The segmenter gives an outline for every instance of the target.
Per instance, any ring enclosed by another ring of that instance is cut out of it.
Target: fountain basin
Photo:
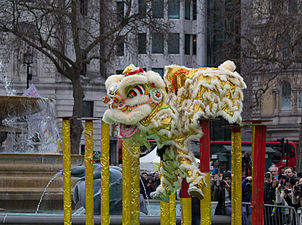
[[[46,103],[53,100],[38,97],[18,96],[0,96],[0,119],[3,119],[9,117],[18,117],[27,115],[37,113],[41,111],[41,106]]]
[[[41,196],[50,179],[58,172],[63,169],[63,156],[60,154],[35,154],[13,153],[0,153],[0,205],[5,211],[10,210],[29,210],[35,211]],[[41,210],[63,210],[63,178],[60,174],[49,186],[40,207]],[[72,167],[83,163],[83,156],[79,155],[71,155],[71,161]],[[78,180],[78,178],[72,177],[71,181],[72,189]],[[71,207],[75,208],[74,203]]]

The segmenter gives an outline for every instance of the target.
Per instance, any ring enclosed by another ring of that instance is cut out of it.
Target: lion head
[[[159,74],[152,71],[145,72],[142,68],[138,68],[133,65],[129,65],[123,72],[124,75],[113,75],[108,78],[105,83],[107,94],[104,98],[103,101],[108,104],[108,108],[104,114],[103,119],[106,123],[119,125],[118,126],[119,137],[126,138],[133,136],[138,130],[137,123],[149,116],[155,106],[156,107],[166,97],[165,88],[165,83]]]

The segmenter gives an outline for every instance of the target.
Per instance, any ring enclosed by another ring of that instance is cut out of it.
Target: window
[[[302,91],[298,91],[297,94],[297,105],[298,109],[302,109]]]
[[[298,55],[298,56],[302,56],[302,45],[300,45],[297,47]]]
[[[278,12],[278,8],[280,8],[280,5],[279,0],[271,0],[269,1],[270,13],[272,14],[276,14]]]
[[[285,60],[286,59],[292,56],[292,52],[290,46],[290,38],[288,35],[288,40],[286,37],[282,45],[282,56]]]
[[[190,20],[191,18],[189,17],[191,17],[190,13],[191,7],[190,8],[191,2],[191,0],[185,0],[185,18],[186,20]]]
[[[139,0],[138,3],[138,11],[139,9],[138,15],[139,13],[139,18],[145,18],[146,16],[146,0]]]
[[[191,48],[190,50],[191,46],[191,35],[189,34],[185,34],[185,53],[186,55],[190,55],[191,51],[190,52]]]
[[[164,37],[163,33],[153,33],[152,36],[152,53],[163,53],[164,51]]]
[[[288,3],[288,12],[291,13],[297,13],[297,0],[289,0]]]
[[[179,12],[180,4],[179,0],[169,0],[168,3],[168,18],[171,19],[179,19]]]
[[[87,16],[88,8],[88,0],[80,0],[80,14],[86,16]]]
[[[163,18],[163,14],[164,4],[163,0],[153,0],[152,3],[152,16],[155,18]]]
[[[163,68],[152,68],[152,72],[153,71],[160,74],[161,76],[162,78],[164,74],[164,72]]]
[[[175,33],[169,33],[168,36],[168,54],[179,54],[179,34]]]
[[[192,35],[192,41],[193,51],[193,55],[196,55],[197,49],[197,42],[196,35]]]
[[[292,106],[291,90],[291,86],[289,82],[285,81],[283,81],[281,85],[281,98],[280,105],[281,103],[280,109],[283,110],[290,110]]]
[[[21,21],[17,23],[16,26],[17,31],[23,33],[30,33],[35,35],[39,33],[38,32],[37,27],[33,24],[29,22],[25,21]]]
[[[124,18],[124,3],[122,2],[117,2],[117,17],[118,21],[119,21],[121,22]]]
[[[144,33],[140,33],[142,34],[138,34],[138,53],[141,54],[146,54],[146,34]]]
[[[118,38],[117,36],[116,45],[116,55],[119,56],[124,56],[124,37],[119,36]]]
[[[197,16],[197,5],[196,0],[193,0],[193,20],[196,20]]]
[[[212,141],[224,141],[231,140],[231,129],[225,127],[229,125],[228,121],[227,121],[221,117],[219,117],[219,120],[216,120],[210,121],[210,136]]]
[[[93,117],[94,115],[93,110],[94,112],[93,108],[94,110],[94,102],[92,101],[83,101],[82,110],[82,117]]]
[[[277,92],[275,91],[273,92],[274,106],[274,110],[277,110]]]

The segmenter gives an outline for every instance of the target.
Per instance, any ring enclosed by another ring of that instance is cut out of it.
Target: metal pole
[[[169,213],[170,221],[170,225],[175,225],[176,223],[176,194],[174,193],[175,194],[171,194],[169,197]]]
[[[84,155],[85,163],[85,184],[86,204],[86,208],[85,206],[86,212],[86,225],[93,225],[94,223],[94,210],[93,189],[93,163],[92,159],[93,141],[93,124],[92,120],[85,120],[85,157]]]
[[[102,121],[101,124],[101,157],[100,161],[101,165],[101,224],[109,224],[109,125]]]
[[[209,126],[209,120],[202,120],[201,119],[200,124],[202,128],[203,134],[202,138],[200,140],[200,169],[205,175],[206,173],[206,181],[207,187],[204,187],[203,191],[204,193],[204,199],[200,201],[200,219],[202,225],[211,225],[211,204],[210,173],[210,147]]]
[[[135,143],[132,142],[129,149],[132,153],[130,157],[131,159],[131,177],[132,179],[130,189],[131,187],[131,225],[139,225],[140,223],[139,219],[140,207],[140,172],[139,163],[140,147],[136,146]]]
[[[264,176],[265,166],[266,134],[266,125],[254,125],[255,127],[255,134],[254,153],[254,157],[253,162],[254,160],[253,174],[252,191],[253,189],[252,196],[252,201],[251,205],[252,211],[252,225],[262,225],[263,223],[263,213],[264,201],[263,197],[264,193]]]
[[[190,225],[192,221],[191,216],[191,197],[188,193],[189,184],[187,183],[185,178],[182,179],[181,194],[181,225]]]
[[[122,169],[123,191],[123,199],[122,220],[122,224],[124,225],[128,225],[132,224],[131,217],[131,188],[128,187],[131,187],[132,176],[131,171],[131,156],[127,148],[128,148],[127,144],[123,140],[123,150],[122,148],[123,153],[122,162],[123,162]]]
[[[26,66],[27,64],[27,90],[29,87],[29,65],[27,62]]]
[[[170,225],[170,203],[164,202],[165,201],[160,201],[160,224],[163,225]],[[163,163],[164,162],[160,161],[160,167],[163,167]],[[163,174],[161,172],[160,177],[161,179],[163,175]]]
[[[71,162],[70,141],[70,127],[69,118],[63,118],[62,130],[63,136],[63,180],[64,200],[64,225],[71,225]]]
[[[232,215],[232,220],[231,224],[234,225],[241,224],[242,222],[242,186],[241,182],[242,176],[242,163],[241,142],[241,129],[238,125],[238,127],[233,127],[232,130],[232,146],[231,150],[232,160],[231,177],[232,175],[231,190],[231,195]],[[262,197],[263,199],[263,194]]]

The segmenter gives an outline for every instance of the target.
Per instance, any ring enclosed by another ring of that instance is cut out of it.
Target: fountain
[[[4,120],[11,117],[15,117],[19,118],[25,116],[32,115],[42,111],[46,104],[53,102],[53,100],[35,97],[15,96],[0,96],[0,132],[2,138],[0,141],[1,145],[0,162],[0,205],[4,210],[25,211],[35,211],[39,202],[41,196],[45,187],[53,175],[62,169],[62,155],[56,152],[56,148],[51,154],[39,152],[38,147],[35,152],[24,149],[28,144],[22,145],[22,150],[15,148],[21,145],[12,146],[10,141],[7,140],[9,135],[14,137],[10,139],[17,139],[13,136],[18,136],[27,135],[27,129],[10,126],[12,123]],[[63,178],[60,176],[50,184],[40,207],[41,210],[59,210],[63,208],[63,194],[62,183]],[[72,158],[72,165],[77,165],[83,162],[83,157],[75,154]],[[77,179],[73,177],[72,184],[75,185]]]
[[[44,189],[48,184],[48,188],[39,206],[41,210],[61,210],[63,207],[63,179],[60,175],[49,184],[49,181],[57,172],[62,170],[62,154],[59,153],[57,148],[58,144],[54,143],[49,144],[49,137],[58,131],[48,125],[49,120],[56,128],[55,119],[54,100],[39,97],[19,96],[15,96],[15,91],[11,89],[7,80],[6,76],[0,76],[0,82],[5,87],[1,90],[0,103],[0,204],[3,211],[22,211],[35,212]],[[76,166],[83,162],[83,156],[77,155],[72,155],[72,166]],[[73,178],[71,182],[73,186],[79,178]],[[0,62],[0,72],[2,72],[2,67]],[[31,128],[35,126],[38,131]],[[50,111],[47,115],[45,111]]]

